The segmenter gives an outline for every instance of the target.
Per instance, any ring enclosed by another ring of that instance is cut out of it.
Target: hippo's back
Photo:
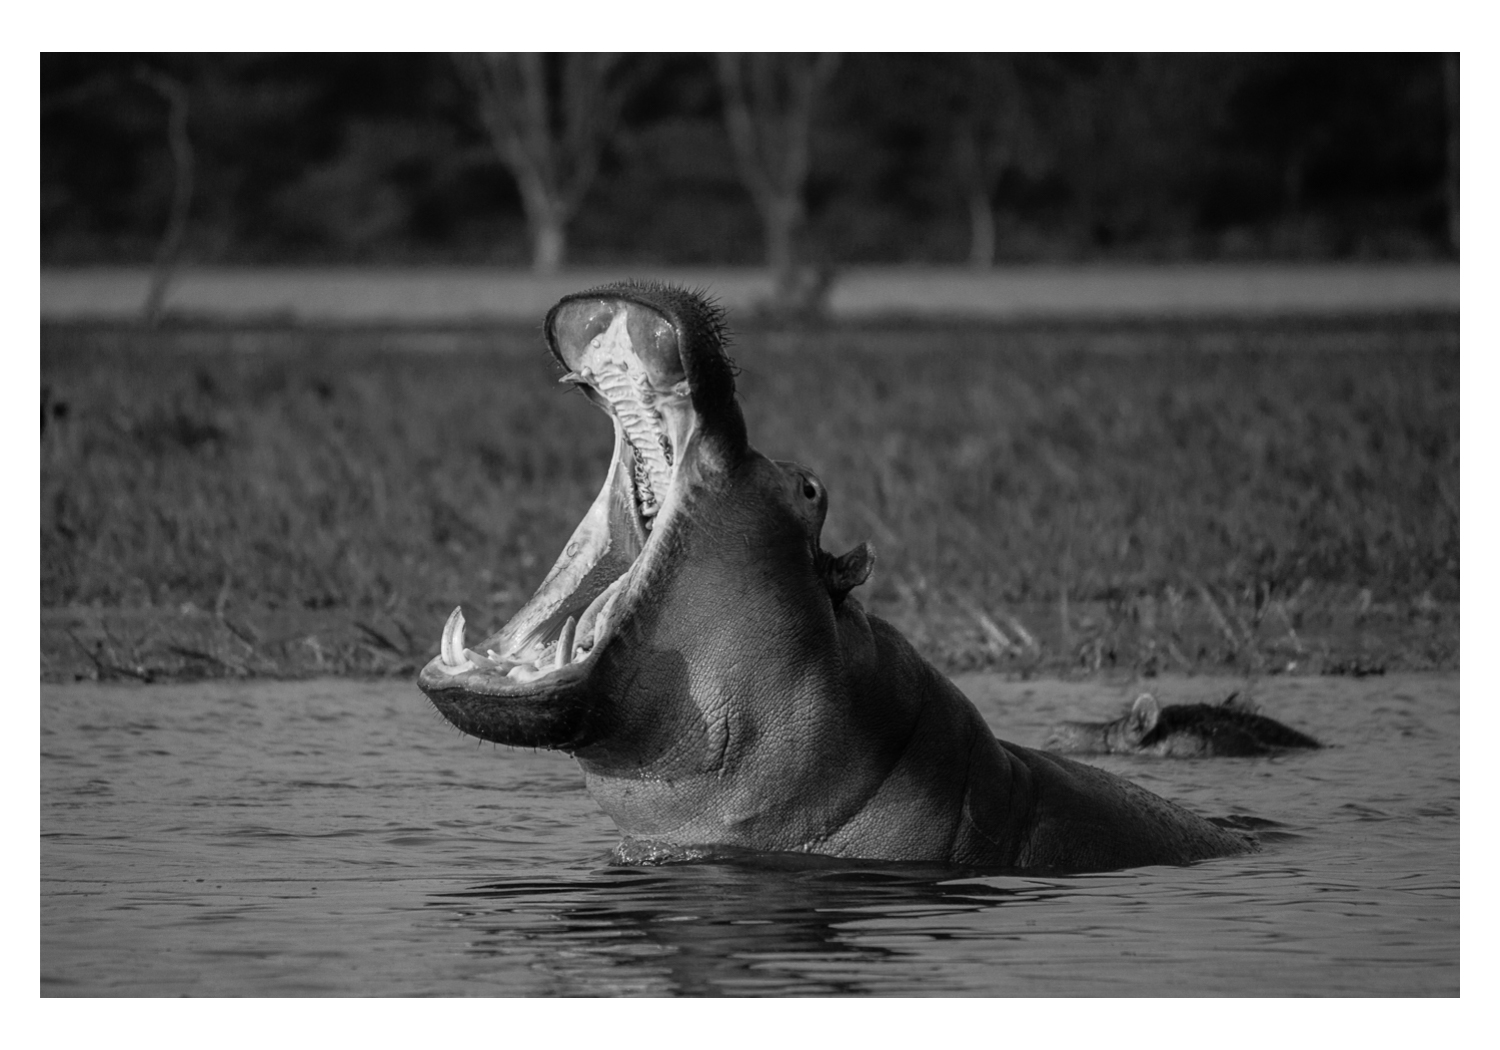
[[[1062,757],[1003,742],[1001,746],[1030,774],[1032,804],[1029,841],[1019,858],[1021,867],[1070,871],[1090,871],[1159,864],[1185,864],[1204,859],[1248,853],[1259,849],[1252,838],[1223,828],[1115,774]]]
[[[1233,757],[1259,755],[1290,748],[1320,748],[1321,743],[1273,719],[1233,704],[1200,704],[1170,705],[1162,709],[1156,725],[1140,742],[1140,751],[1180,756],[1201,754]]]

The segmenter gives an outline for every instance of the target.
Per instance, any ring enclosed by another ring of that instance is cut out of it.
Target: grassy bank
[[[1345,671],[1458,666],[1458,334],[1452,317],[1375,322],[848,329],[745,332],[734,346],[752,439],[766,453],[812,465],[832,493],[825,545],[836,552],[869,538],[880,552],[875,576],[860,597],[947,669],[995,666],[1020,671]],[[412,672],[432,654],[446,613],[460,602],[476,631],[499,625],[534,589],[603,480],[610,428],[582,398],[559,388],[534,330],[43,328],[42,533],[43,677]]]

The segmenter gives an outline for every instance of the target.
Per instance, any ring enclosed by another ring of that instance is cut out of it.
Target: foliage
[[[974,255],[975,216],[993,208],[994,257],[1001,261],[1071,258],[1412,258],[1454,253],[1456,98],[1444,95],[1444,58],[1436,55],[1053,55],[999,57],[993,68],[974,55],[845,55],[814,110],[807,178],[806,237],[810,257],[831,263],[954,262]],[[142,63],[185,84],[197,172],[185,258],[201,263],[445,261],[524,265],[532,258],[520,189],[498,169],[491,141],[453,62],[441,55],[50,55],[42,55],[42,260],[60,264],[150,261],[167,220],[174,186],[164,107],[130,72]],[[598,172],[567,228],[571,261],[757,264],[765,257],[756,209],[737,174],[712,55],[628,56],[621,71],[633,86]],[[965,134],[983,161],[965,176]]]

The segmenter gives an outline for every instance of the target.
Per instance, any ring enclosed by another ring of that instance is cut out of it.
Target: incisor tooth
[[[522,664],[510,669],[507,673],[507,677],[519,682],[528,682],[544,676],[548,672],[543,668],[527,664]]]

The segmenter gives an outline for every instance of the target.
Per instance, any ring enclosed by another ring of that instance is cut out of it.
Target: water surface
[[[41,993],[49,995],[1381,994],[1457,994],[1459,979],[1459,688],[1457,675],[1395,675],[1368,679],[1295,678],[1262,680],[1254,693],[1268,713],[1337,747],[1271,758],[1176,761],[1111,756],[1087,759],[1205,814],[1262,826],[1263,853],[1180,868],[1159,867],[1064,878],[979,877],[937,868],[850,863],[794,865],[780,859],[646,868],[609,867],[616,831],[588,798],[573,760],[558,754],[504,749],[459,736],[409,683],[344,681],[42,686]],[[1055,720],[1112,716],[1134,695],[1122,685],[1009,681],[973,675],[958,680],[1002,738],[1035,746]],[[1151,682],[1163,702],[1218,699],[1243,683],[1196,678]]]

